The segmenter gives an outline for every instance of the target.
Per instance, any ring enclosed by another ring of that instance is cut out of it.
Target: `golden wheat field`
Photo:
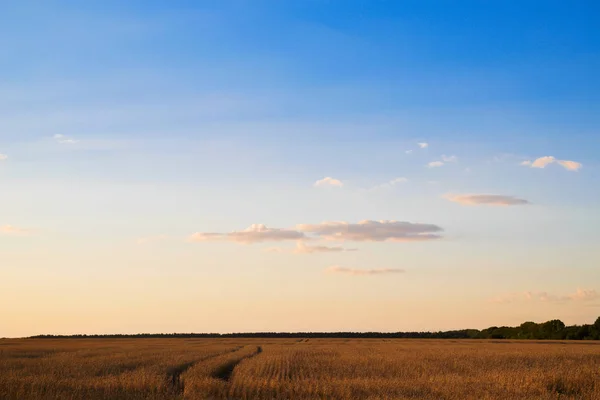
[[[0,399],[600,399],[600,342],[557,342],[376,339],[84,339],[0,339]]]

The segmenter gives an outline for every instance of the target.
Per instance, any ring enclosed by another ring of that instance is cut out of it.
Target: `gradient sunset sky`
[[[600,54],[599,1],[387,1],[381,0],[49,1],[1,1],[0,7],[0,336],[87,333],[297,331],[401,331],[476,328],[558,318],[569,324],[592,323],[600,314]]]

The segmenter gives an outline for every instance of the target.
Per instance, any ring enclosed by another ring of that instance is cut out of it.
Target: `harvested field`
[[[21,339],[0,341],[0,399],[327,399],[600,399],[600,342],[543,342],[523,341],[326,339],[297,340],[275,339]]]

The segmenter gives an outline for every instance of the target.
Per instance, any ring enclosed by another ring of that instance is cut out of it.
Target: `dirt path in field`
[[[181,379],[181,375],[196,364],[207,360],[213,358],[229,353],[238,351],[244,346],[240,346],[231,350],[221,353],[216,354],[206,357],[201,358],[194,361],[178,365],[171,368],[167,371],[167,381],[169,385],[171,390],[175,393],[181,395],[184,393],[185,385],[184,381]]]
[[[234,370],[239,363],[246,359],[254,357],[258,355],[263,351],[261,346],[257,346],[256,352],[240,359],[229,363],[225,364],[218,369],[211,377],[228,382],[230,381]]]

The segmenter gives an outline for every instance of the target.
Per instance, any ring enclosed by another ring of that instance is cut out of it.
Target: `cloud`
[[[335,266],[328,267],[325,271],[329,273],[347,274],[356,276],[363,275],[370,275],[393,274],[403,273],[406,272],[402,269],[392,268],[370,269],[357,269],[341,267],[342,266],[333,265]]]
[[[264,252],[269,253],[281,253],[304,254],[329,253],[350,252],[359,250],[355,248],[346,248],[339,246],[308,245],[303,242],[299,240],[297,243],[296,248],[292,249],[287,249],[279,247],[271,247],[264,250]]]
[[[8,156],[4,154],[0,154],[0,161],[4,161],[8,159]]]
[[[391,188],[398,184],[400,184],[408,182],[408,179],[404,177],[399,177],[391,180],[385,183],[376,186],[372,188],[371,189],[371,190]]]
[[[421,142],[416,144],[422,149],[428,148],[429,146],[429,144],[425,142]]]
[[[307,245],[301,241],[297,242],[297,247],[293,251],[294,254],[303,254],[326,253],[338,252],[351,251],[356,251],[356,249],[346,249],[342,247],[338,246],[331,247],[327,246],[318,245],[312,246]]]
[[[322,179],[315,182],[314,186],[317,187],[332,186],[337,187],[341,187],[344,185],[343,184],[340,180],[332,178],[333,177],[326,177]]]
[[[441,157],[443,162],[456,162],[458,161],[458,157],[454,155],[450,156],[442,155]]]
[[[536,168],[544,168],[548,165],[555,162],[557,160],[552,156],[546,156],[538,158],[531,163],[531,167]]]
[[[302,224],[297,226],[296,229],[301,232],[310,233],[327,240],[346,241],[374,241],[378,242],[389,241],[399,242],[422,241],[432,240],[442,238],[438,233],[444,231],[441,227],[431,224],[413,223],[400,221],[386,220],[379,221],[363,220],[356,224],[345,222],[339,222],[327,221],[320,224]]]
[[[428,163],[426,167],[432,168],[441,167],[447,163],[453,163],[458,162],[458,157],[454,155],[450,156],[442,155],[441,157],[441,161],[433,161]]]
[[[413,153],[413,150],[406,150],[405,152],[406,154],[410,154]]]
[[[260,243],[260,242],[296,240],[304,239],[306,237],[304,233],[293,230],[278,229],[270,228],[262,224],[254,224],[242,231],[236,231],[229,233],[206,233],[198,232],[191,235],[187,241],[194,242],[221,241],[227,241],[246,244]]]
[[[595,290],[587,290],[579,288],[578,288],[575,293],[566,296],[567,299],[575,301],[589,301],[596,300],[600,298],[600,294]]]
[[[440,161],[434,161],[429,163],[426,165],[430,168],[440,167],[444,165],[444,162]]]
[[[490,300],[491,302],[500,303],[531,302],[556,302],[560,303],[571,302],[583,302],[592,301],[600,299],[600,294],[595,290],[587,290],[578,288],[574,293],[563,295],[558,295],[545,292],[535,292],[529,291],[504,295]]]
[[[33,230],[21,228],[10,225],[3,225],[5,226],[0,226],[0,234],[13,235],[26,235],[30,234]]]
[[[532,168],[544,168],[548,165],[556,163],[570,171],[577,171],[584,166],[580,163],[575,161],[565,160],[559,160],[552,156],[545,156],[538,158],[533,161],[529,161],[529,160],[521,162],[521,166],[528,166]]]
[[[399,178],[392,179],[389,183],[390,185],[394,185],[400,183],[404,183],[408,182],[408,179],[404,177],[397,177]]]
[[[502,206],[523,205],[530,204],[529,201],[512,196],[487,194],[448,194],[443,197],[450,201],[452,201],[464,205],[481,205]]]
[[[255,224],[244,230],[227,233],[197,232],[188,237],[188,242],[201,242],[224,241],[248,244],[265,242],[296,241],[319,239],[338,241],[366,241],[381,242],[385,241],[400,242],[427,241],[441,238],[440,232],[444,231],[438,225],[385,220],[379,221],[364,220],[358,223],[338,222],[327,221],[319,224],[299,224],[293,229],[279,229],[269,228],[262,224]],[[308,246],[300,244],[295,252],[299,253],[349,251],[355,251],[355,249],[339,249],[335,247],[319,246]]]
[[[64,135],[60,134],[57,134],[52,137],[59,143],[62,144],[74,144],[79,142],[80,141],[70,138],[69,138]]]
[[[582,164],[578,162],[566,160],[557,160],[557,163],[562,166],[566,169],[572,171],[578,171],[581,167],[582,169]]]

